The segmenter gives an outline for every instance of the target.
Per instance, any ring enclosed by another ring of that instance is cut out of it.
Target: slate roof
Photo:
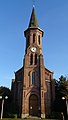
[[[34,7],[33,7],[31,16],[28,28],[32,27],[36,27],[37,29],[38,25],[38,22],[36,16],[35,10]]]

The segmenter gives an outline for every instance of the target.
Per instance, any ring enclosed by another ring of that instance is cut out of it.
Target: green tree
[[[6,87],[1,86],[0,89],[0,96],[2,96],[2,99],[1,98],[0,101],[0,108],[3,108],[2,107],[2,100],[3,98],[4,100],[4,109],[3,114],[4,112],[3,117],[8,117],[9,115],[10,113],[11,115],[12,103],[12,94],[10,89]],[[5,98],[7,95],[8,99],[5,99]],[[1,109],[0,110],[1,113]]]
[[[17,107],[13,102],[13,98],[11,90],[9,88],[1,86],[0,89],[0,96],[3,96],[1,97],[5,98],[5,96],[8,96],[8,99],[4,99],[4,107],[4,113],[3,117],[16,117],[17,115]],[[0,99],[0,112],[1,114],[2,101],[2,99]]]
[[[61,100],[62,97],[66,97],[68,100],[68,81],[67,77],[66,77],[62,75],[61,76],[58,81],[57,79],[55,83],[57,83],[54,85],[56,85],[55,89],[56,87],[55,91],[56,89],[56,98],[60,98]]]
[[[2,104],[2,100],[3,98],[4,100],[4,116],[7,115],[8,111],[10,112],[10,108],[11,98],[11,92],[9,88],[1,86],[0,89],[0,96],[2,96],[2,99],[1,98],[0,101],[0,108],[3,106],[1,106]],[[5,99],[5,98],[7,95],[8,99]],[[0,110],[1,110],[2,109],[0,109]]]
[[[0,96],[4,96],[2,97],[7,96],[8,96],[9,99],[11,95],[11,92],[9,88],[1,86],[0,89]]]
[[[55,94],[56,92],[55,102],[54,106],[56,111],[59,112],[63,112],[64,114],[65,120],[67,120],[67,110],[66,101],[68,101],[68,77],[61,75],[59,79],[60,80],[55,80]],[[66,99],[61,99],[64,97]]]

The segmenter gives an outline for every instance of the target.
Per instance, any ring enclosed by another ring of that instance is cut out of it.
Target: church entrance
[[[30,96],[29,101],[29,115],[32,116],[38,116],[38,97],[37,96],[33,94],[33,95]]]

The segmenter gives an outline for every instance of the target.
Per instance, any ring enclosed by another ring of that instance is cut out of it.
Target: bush
[[[51,114],[46,116],[47,119],[60,119],[61,117],[61,116],[60,112],[52,112]]]

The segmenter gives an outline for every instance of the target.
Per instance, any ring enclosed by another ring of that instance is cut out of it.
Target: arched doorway
[[[38,116],[38,97],[37,96],[33,94],[33,96],[32,94],[29,98],[29,115],[32,116]]]

